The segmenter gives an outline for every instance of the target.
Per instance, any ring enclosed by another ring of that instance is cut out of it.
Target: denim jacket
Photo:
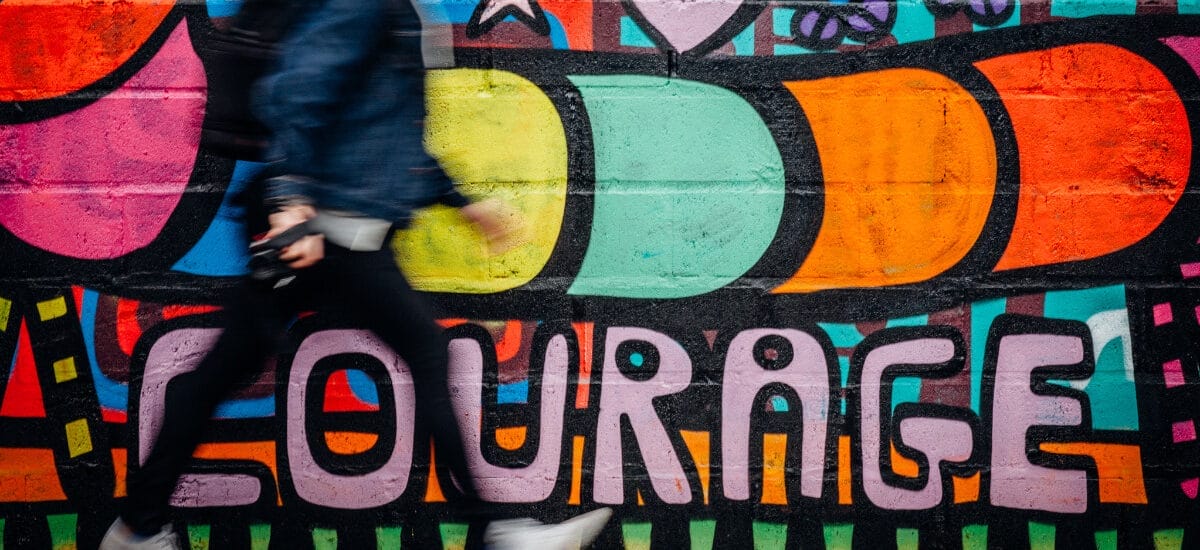
[[[274,179],[265,191],[267,199],[295,198],[325,209],[349,211],[406,225],[414,210],[440,201],[458,207],[466,202],[422,144],[425,109],[420,20],[409,0],[317,0],[280,46],[281,54],[277,68],[258,83],[254,103],[258,115],[273,133],[272,156],[280,164],[272,170],[294,177]]]

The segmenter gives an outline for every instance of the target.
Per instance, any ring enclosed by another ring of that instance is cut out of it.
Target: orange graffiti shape
[[[513,451],[520,449],[524,445],[527,434],[527,427],[523,426],[497,428],[495,431],[495,436],[498,446],[504,450]]]
[[[82,2],[51,2],[44,0],[4,0],[0,5],[0,61],[0,101],[26,101],[56,97],[79,90],[106,76],[129,60],[158,27],[174,5],[174,0],[90,0]]]
[[[787,434],[765,433],[763,437],[763,463],[762,492],[761,502],[764,504],[787,505],[786,474],[785,468],[786,464]]]
[[[849,505],[853,504],[852,492],[851,441],[850,437],[842,434],[838,439],[838,467],[837,474],[838,496],[838,504],[843,505]]]
[[[695,463],[700,480],[704,505],[708,504],[709,500],[711,461],[711,448],[710,433],[705,431],[695,431],[681,430],[680,433]]]
[[[1019,152],[1020,188],[1015,223],[1007,248],[995,267],[996,271],[1090,259],[1119,250],[1144,239],[1164,220],[1182,194],[1188,178],[1193,144],[1184,106],[1177,92],[1159,69],[1126,49],[1104,44],[1081,44],[1040,51],[1003,56],[977,63],[977,67],[994,84],[1011,119]]]
[[[924,281],[934,277],[962,261],[981,234],[991,207],[996,181],[996,150],[990,123],[979,104],[967,90],[943,75],[920,69],[893,69],[846,76],[784,83],[801,105],[814,134],[824,179],[825,203],[821,227],[810,253],[794,276],[773,292],[796,293],[835,288],[879,287]]]
[[[53,449],[21,448],[0,448],[0,502],[23,502],[64,501],[66,497],[57,474]]]
[[[1063,443],[1042,442],[1039,450],[1050,453],[1086,456],[1091,457],[1096,463],[1099,486],[1099,500],[1105,503],[1148,504],[1139,446],[1133,445],[1077,442]]]
[[[276,459],[276,445],[274,441],[254,441],[246,442],[208,443],[199,445],[194,454],[195,458],[210,460],[245,460],[257,462],[265,465],[270,471],[275,482],[276,502],[282,505],[282,497],[278,490],[279,482],[278,465]]]
[[[354,455],[363,453],[374,447],[379,438],[378,434],[343,431],[332,431],[324,433],[326,444],[331,452],[341,455]]]

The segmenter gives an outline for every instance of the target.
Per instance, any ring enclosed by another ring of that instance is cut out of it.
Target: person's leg
[[[263,364],[282,328],[275,296],[246,283],[231,292],[220,314],[223,331],[217,342],[194,371],[177,376],[168,383],[161,431],[142,466],[133,469],[128,481],[128,495],[120,515],[126,525],[139,535],[149,535],[159,532],[169,521],[167,514],[169,498],[180,476],[198,444],[215,407],[230,390]]]
[[[345,297],[345,308],[397,353],[407,364],[413,377],[418,418],[428,427],[435,442],[438,461],[447,465],[458,481],[464,497],[455,503],[467,514],[479,514],[478,493],[468,469],[461,431],[452,407],[448,384],[448,362],[447,343],[424,298],[412,288],[397,267],[389,251],[346,252],[335,259],[341,262],[338,267],[339,293]]]

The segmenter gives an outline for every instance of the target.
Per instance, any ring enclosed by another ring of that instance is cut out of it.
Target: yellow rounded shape
[[[557,242],[565,209],[567,188],[567,144],[562,122],[552,102],[536,85],[514,74],[498,70],[454,69],[431,71],[427,78],[426,147],[467,195],[477,200],[500,199],[513,235],[503,253],[491,253],[485,237],[455,209],[438,206],[418,212],[410,229],[399,232],[392,244],[399,264],[415,288],[423,291],[480,294],[500,292],[526,284],[543,269]]]

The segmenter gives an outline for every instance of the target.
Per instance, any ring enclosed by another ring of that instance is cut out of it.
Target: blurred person
[[[496,201],[472,202],[462,195],[423,146],[424,72],[420,18],[408,0],[324,0],[312,6],[281,45],[278,67],[262,80],[255,91],[257,113],[272,133],[272,153],[263,195],[270,211],[268,239],[289,235],[297,238],[276,252],[273,272],[247,277],[232,291],[221,311],[222,335],[195,370],[175,377],[168,385],[161,431],[143,464],[131,472],[124,508],[101,542],[101,550],[182,548],[168,518],[169,499],[217,404],[270,356],[290,317],[305,309],[341,308],[393,349],[408,364],[415,386],[417,415],[433,435],[438,455],[458,480],[461,496],[452,503],[477,526],[487,522],[480,538],[476,528],[472,540],[496,549],[577,549],[587,546],[600,532],[612,512],[605,507],[557,524],[542,524],[530,519],[492,518],[468,471],[461,433],[449,398],[447,343],[424,298],[410,287],[387,246],[395,230],[408,226],[415,210],[439,203],[458,208],[494,246],[504,247],[514,236],[512,215]]]

